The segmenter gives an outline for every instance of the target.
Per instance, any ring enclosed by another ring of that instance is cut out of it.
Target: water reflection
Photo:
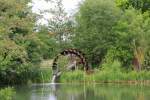
[[[15,100],[150,100],[150,87],[148,86],[138,86],[120,85],[116,85],[110,84],[112,85],[96,84],[92,84],[88,85],[82,84],[61,84],[45,84],[43,85],[35,85],[31,87],[17,87],[17,94]]]

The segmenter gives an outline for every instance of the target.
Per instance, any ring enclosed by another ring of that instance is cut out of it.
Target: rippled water
[[[16,87],[17,92],[16,95],[15,100],[150,100],[150,86],[143,86],[125,85],[107,84],[86,84],[46,84],[42,85],[38,84],[40,85],[34,85],[30,87],[24,86],[22,86]]]

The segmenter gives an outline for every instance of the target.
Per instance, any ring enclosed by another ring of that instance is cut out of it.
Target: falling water
[[[55,83],[56,79],[56,75],[53,75],[51,83]]]
[[[52,76],[52,78],[51,83],[55,83],[56,81],[60,76],[62,72],[58,72]]]

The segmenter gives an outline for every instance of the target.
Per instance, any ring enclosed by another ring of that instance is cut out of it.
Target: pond
[[[150,100],[150,86],[127,85],[109,84],[38,84],[40,85],[25,86],[17,86],[16,88],[17,92],[16,93],[15,100]]]

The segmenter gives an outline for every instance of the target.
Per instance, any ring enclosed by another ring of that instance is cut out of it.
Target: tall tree
[[[118,21],[121,14],[120,10],[116,7],[114,2],[111,0],[104,0],[106,1],[101,0],[97,0],[93,2],[93,0],[85,0],[85,3],[84,1],[82,5],[81,3],[80,9],[76,16],[77,25],[76,30],[76,35],[73,40],[75,46],[83,51],[88,57],[89,61],[93,64],[99,64],[102,60],[104,56],[107,52],[107,50],[115,44],[116,36],[116,35],[113,31],[113,26],[117,24],[117,20]]]
[[[132,68],[130,67],[132,64],[133,58],[137,58],[136,59],[138,63],[137,65],[140,66],[139,70],[143,64],[143,63],[145,56],[145,52],[147,51],[147,47],[149,47],[149,43],[147,38],[149,35],[149,14],[147,13],[143,14],[139,11],[132,8],[123,11],[119,9],[116,5],[114,1],[110,0],[97,0],[94,2],[91,0],[85,0],[85,1],[81,6],[76,18],[77,24],[76,31],[76,35],[73,42],[76,47],[80,49],[87,54],[88,57],[90,62],[94,65],[95,64],[99,64],[104,60],[108,58],[108,59],[112,60],[116,59],[120,61],[126,68]]]
[[[36,20],[36,15],[32,13],[31,6],[27,5],[30,3],[30,0],[0,0],[0,82],[13,83],[26,82],[29,77],[31,69],[33,68],[32,65],[35,64],[39,63],[41,56],[40,58],[42,44],[41,43],[34,32],[34,28]],[[24,78],[20,78],[24,76]]]
[[[127,62],[133,61],[134,69],[138,71],[139,71],[144,68],[143,67],[144,62],[146,55],[147,50],[148,52],[149,44],[149,39],[146,37],[149,37],[150,33],[149,32],[149,20],[150,22],[149,14],[147,13],[143,14],[139,11],[133,8],[132,8],[125,10],[124,13],[118,22],[114,29],[117,34],[118,32],[118,41],[117,43],[119,47],[123,46],[123,49],[128,48],[128,55],[129,53],[132,57],[133,58],[129,60],[128,58]]]
[[[51,8],[45,11],[49,13],[50,16],[51,14],[51,18],[48,19],[48,29],[50,32],[55,34],[57,41],[59,41],[59,43],[61,43],[65,41],[68,41],[71,35],[72,31],[72,20],[70,16],[68,16],[68,15],[65,11],[62,0],[47,0],[45,1],[53,2],[54,7]]]

